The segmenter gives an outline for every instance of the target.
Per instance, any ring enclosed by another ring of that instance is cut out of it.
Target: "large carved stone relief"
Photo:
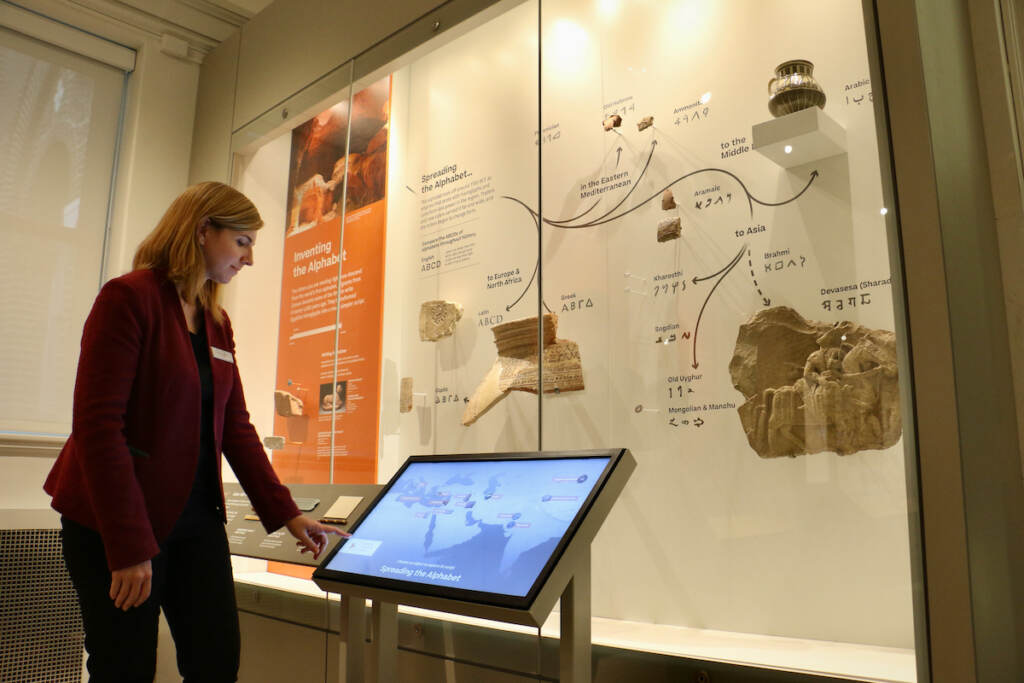
[[[733,385],[748,399],[737,409],[751,447],[762,457],[794,456],[829,451],[843,455],[886,448],[896,443],[901,435],[895,338],[891,331],[870,329],[848,321],[836,323],[809,321],[787,306],[761,310],[739,329],[735,352],[729,367]]]
[[[492,328],[499,356],[469,400],[462,418],[462,423],[468,426],[511,391],[516,390],[537,393],[538,377],[538,341],[537,318],[532,317],[498,325]],[[557,314],[544,314],[543,319],[543,393],[583,390],[584,386],[581,361],[578,346],[575,342],[556,338]]]

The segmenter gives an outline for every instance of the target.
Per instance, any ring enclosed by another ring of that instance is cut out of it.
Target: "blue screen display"
[[[521,597],[526,596],[593,490],[610,459],[606,457],[411,462],[363,519],[324,569],[443,587]]]

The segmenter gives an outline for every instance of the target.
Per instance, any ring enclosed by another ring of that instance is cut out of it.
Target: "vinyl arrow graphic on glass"
[[[607,222],[602,220],[618,209],[629,197],[635,190],[646,173],[651,162],[657,144],[657,140],[652,140],[650,153],[644,166],[639,176],[626,195],[622,197],[618,203],[606,212],[592,221],[588,223],[580,225],[565,225],[577,219],[568,219],[564,221],[551,220],[545,219],[545,223],[557,227],[566,229],[571,228],[593,227],[601,222]],[[642,206],[647,201],[651,201],[649,198],[636,207]]]
[[[699,363],[697,357],[697,345],[700,326],[703,314],[708,303],[717,288],[721,283],[736,266],[741,260],[744,253],[747,249],[747,245],[743,245],[740,250],[732,260],[723,269],[712,275],[701,279],[705,280],[718,276],[718,279],[712,287],[702,305],[695,324],[693,335],[693,360],[692,367],[695,369],[699,367]]]
[[[771,302],[770,298],[766,296],[761,289],[756,277],[756,275],[752,263],[752,255],[749,248],[747,251],[748,268],[755,288],[757,289],[758,295],[762,297],[762,301],[765,307],[770,306]]]
[[[812,171],[806,184],[801,190],[791,197],[777,202],[768,202],[754,196],[739,177],[727,170],[714,167],[699,169],[683,175],[632,207],[615,215],[610,215],[620,208],[633,193],[648,170],[656,148],[657,140],[652,140],[651,149],[646,162],[637,180],[617,204],[600,216],[583,223],[569,224],[581,219],[595,208],[600,201],[598,200],[582,213],[572,218],[559,220],[553,219],[542,219],[545,224],[561,229],[578,229],[594,227],[611,222],[641,208],[648,202],[662,195],[665,190],[686,179],[702,173],[722,173],[734,179],[744,191],[748,201],[749,210],[752,216],[754,203],[764,206],[773,207],[781,206],[795,201],[808,190],[820,174],[816,169]],[[539,267],[539,254],[533,272],[523,291],[513,302],[505,307],[507,312],[521,301],[535,280]],[[502,198],[518,203],[529,213],[534,222],[536,229],[540,231],[541,219],[537,212],[520,200],[504,194]],[[694,282],[715,277],[718,273],[704,278],[695,278]],[[761,295],[766,307],[770,304],[770,299]],[[546,310],[551,311],[547,304],[542,302]],[[730,271],[735,263],[727,267]]]
[[[764,206],[775,207],[784,205],[794,201],[807,191],[820,174],[817,170],[811,172],[808,182],[800,191],[790,198],[776,202],[767,202],[758,198],[751,193],[741,179],[731,172],[720,168],[710,167],[693,171],[677,178],[633,207],[617,215],[607,218],[609,212],[604,215],[586,223],[574,225],[565,225],[570,221],[556,222],[545,219],[545,223],[559,228],[570,229],[592,227],[616,220],[642,207],[649,201],[660,196],[666,190],[683,180],[702,173],[716,172],[724,174],[734,179],[740,186],[746,195],[751,216],[753,216],[753,203]],[[612,211],[618,208],[624,202],[620,202]],[[627,196],[633,192],[632,188]]]

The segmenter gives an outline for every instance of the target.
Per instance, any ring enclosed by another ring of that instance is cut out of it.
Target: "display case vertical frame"
[[[354,82],[354,59],[348,63],[349,67],[349,83],[353,84],[348,88],[348,120],[345,133],[345,169],[341,201],[341,212],[338,241],[341,256],[338,261],[337,276],[337,285],[335,293],[335,319],[334,326],[332,387],[337,387],[339,372],[339,347],[341,324],[341,301],[345,259],[344,240],[347,215],[347,206],[352,120],[354,115],[353,102],[355,89]],[[329,483],[335,483],[336,438],[337,432],[337,401],[332,403],[331,413]],[[379,406],[376,411],[379,416]]]
[[[887,96],[886,108],[892,131],[892,150],[903,243],[913,246],[904,252],[919,443],[924,559],[928,613],[929,672],[933,682],[1017,681],[1022,679],[1024,555],[1024,504],[1018,456],[1018,436],[991,173],[984,155],[986,137],[971,23],[982,18],[969,13],[968,0],[902,1],[876,5]]]
[[[880,178],[884,203],[888,210],[885,223],[893,296],[894,330],[899,341],[897,348],[901,415],[915,418],[904,422],[902,441],[903,446],[912,600],[917,681],[930,681],[929,615],[926,591],[926,570],[924,561],[923,516],[921,492],[921,459],[919,425],[916,412],[914,362],[907,284],[904,236],[900,228],[901,222],[900,199],[896,192],[891,127],[887,112],[889,101],[881,48],[876,0],[866,0],[863,4],[865,33],[870,78],[874,96],[875,129],[878,140]]]
[[[544,284],[543,249],[544,220],[543,205],[543,109],[542,103],[543,67],[543,10],[544,0],[537,0],[537,124],[538,137],[537,152],[537,220],[538,224],[537,237],[537,343],[538,354],[537,403],[537,452],[544,450],[544,431],[543,424],[544,402]]]

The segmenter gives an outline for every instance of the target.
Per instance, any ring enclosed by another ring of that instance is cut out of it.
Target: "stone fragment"
[[[610,131],[614,128],[620,127],[622,123],[622,117],[616,114],[614,114],[605,118],[603,122],[603,126],[605,131]]]
[[[399,407],[400,413],[406,413],[411,412],[413,405],[413,377],[402,377],[400,383]]]
[[[872,329],[847,321],[835,323],[808,321],[788,306],[762,310],[740,327],[734,354],[729,367],[734,387],[744,395],[747,401],[737,409],[750,446],[763,458],[794,456],[828,451],[843,455],[887,448],[897,443],[902,433],[894,333]]]
[[[298,417],[302,415],[303,411],[303,401],[289,392],[281,390],[275,390],[274,395],[275,407],[275,411],[279,416],[286,417]]]
[[[440,300],[425,301],[421,306],[419,321],[420,340],[425,341],[435,341],[453,334],[457,322],[461,319],[463,312],[463,307],[457,303]]]
[[[670,189],[666,189],[662,195],[661,200],[661,204],[662,210],[671,210],[677,208],[677,205],[674,199],[674,195]]]
[[[645,116],[637,123],[638,131],[642,131],[649,127],[653,126],[654,118],[653,116]]]
[[[679,238],[681,234],[681,222],[680,218],[676,217],[670,219],[666,219],[659,222],[657,230],[657,242],[664,242]]]
[[[532,317],[498,325],[492,328],[498,352],[498,357],[469,400],[462,418],[462,423],[468,426],[511,391],[515,390],[538,393],[538,340],[537,317]],[[585,389],[578,345],[574,342],[556,338],[557,314],[543,315],[543,388],[543,393],[558,393]]]

